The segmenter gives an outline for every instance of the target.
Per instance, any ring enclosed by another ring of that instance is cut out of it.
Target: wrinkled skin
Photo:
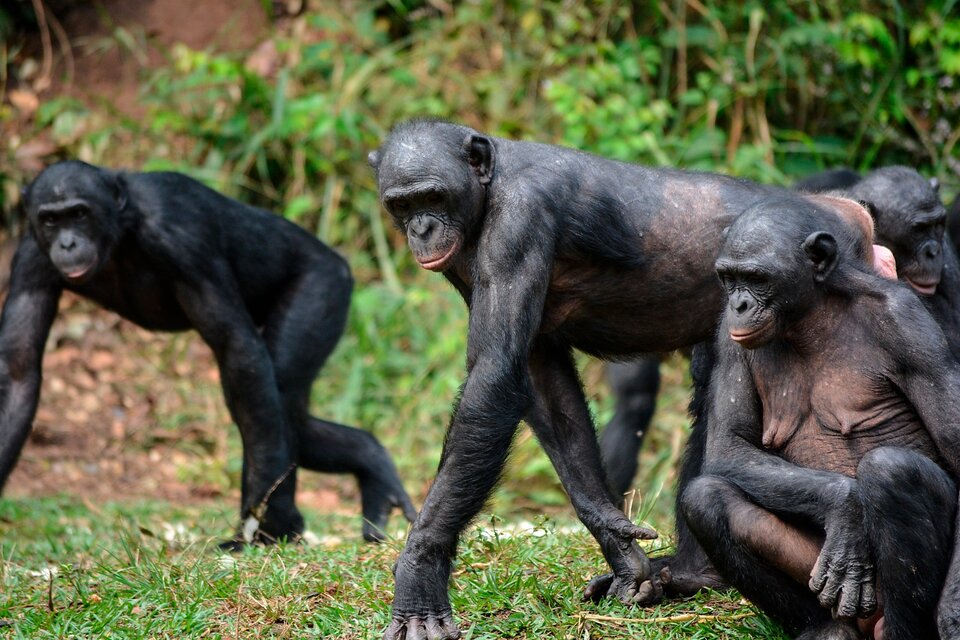
[[[64,288],[88,298],[147,329],[166,331],[197,330],[216,355],[227,405],[243,437],[243,461],[240,534],[223,545],[233,550],[253,541],[298,540],[304,521],[294,503],[297,468],[355,475],[360,485],[366,540],[381,540],[390,511],[399,506],[410,520],[416,514],[385,449],[370,433],[308,416],[307,409],[311,384],[343,331],[353,284],[346,261],[305,231],[275,215],[229,199],[178,173],[118,173],[76,161],[50,166],[23,192],[29,227],[17,250],[0,325],[0,487],[7,480],[29,432],[39,399],[41,355]]]
[[[702,475],[691,482],[680,499],[687,522],[723,576],[772,617],[803,638],[860,638],[860,630],[889,638],[934,638],[937,602],[953,551],[953,521],[957,500],[956,475],[960,468],[960,366],[950,355],[943,333],[911,289],[878,275],[847,226],[804,203],[770,200],[748,209],[732,226],[715,266],[729,298],[717,340],[717,361],[711,380],[708,440]]]
[[[713,268],[725,229],[743,208],[770,194],[790,192],[718,175],[647,168],[608,160],[566,148],[490,137],[467,127],[435,121],[413,121],[400,125],[368,160],[376,171],[381,202],[423,268],[440,272],[458,289],[470,309],[466,378],[448,430],[438,473],[397,564],[393,622],[384,637],[456,638],[447,627],[451,608],[445,592],[459,533],[480,510],[500,474],[519,420],[528,421],[553,463],[580,519],[596,538],[613,573],[592,582],[587,595],[644,604],[672,595],[723,584],[679,523],[677,557],[650,563],[635,542],[651,534],[630,523],[618,508],[603,475],[595,432],[572,356],[573,348],[601,357],[622,357],[689,347],[711,337],[724,299]],[[698,473],[703,443],[702,393],[707,375],[694,395],[694,428],[680,483]]]

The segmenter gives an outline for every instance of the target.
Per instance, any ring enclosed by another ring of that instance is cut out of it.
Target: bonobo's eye
[[[72,210],[73,219],[77,221],[82,221],[86,219],[88,215],[88,210],[84,207],[79,207]]]
[[[441,193],[436,191],[432,191],[427,194],[425,198],[425,202],[428,206],[433,207],[440,205],[443,201],[443,197]]]
[[[409,212],[410,208],[410,204],[408,200],[404,198],[398,198],[390,201],[388,205],[391,211],[399,214],[403,214]]]
[[[42,226],[48,228],[52,228],[56,226],[56,220],[54,216],[50,215],[42,215],[39,220]]]

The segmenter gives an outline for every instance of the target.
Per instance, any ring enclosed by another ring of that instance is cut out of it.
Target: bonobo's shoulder
[[[897,345],[897,351],[913,346],[919,346],[919,341],[928,346],[938,341],[945,341],[941,329],[917,295],[906,285],[897,281],[891,281],[878,277],[874,284],[875,290],[869,295],[859,296],[854,307],[863,323],[873,328],[876,335],[882,343]]]

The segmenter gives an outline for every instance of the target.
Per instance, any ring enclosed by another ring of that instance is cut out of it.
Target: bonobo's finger
[[[836,617],[845,618],[850,618],[857,615],[860,599],[860,585],[856,582],[851,580],[843,583],[842,587],[839,593],[839,601],[837,602],[835,611]]]
[[[583,599],[598,602],[604,597],[608,595],[615,576],[613,573],[607,573],[593,578],[588,584],[584,591]]]
[[[651,579],[643,582],[637,590],[637,592],[633,599],[634,604],[644,605],[653,604],[661,601],[663,597],[663,593],[662,586],[655,580]]]
[[[383,640],[404,640],[406,635],[405,632],[405,626],[403,622],[397,619],[393,619],[384,633]]]
[[[417,617],[413,617],[408,620],[406,627],[406,640],[426,640],[426,631],[421,620]]]
[[[869,617],[875,613],[878,605],[876,593],[875,583],[872,574],[868,579],[861,584],[860,605],[857,613],[858,617],[864,618]]]
[[[827,574],[827,579],[818,595],[818,599],[821,605],[827,608],[833,609],[837,601],[841,588],[843,584],[841,576],[832,571]]]
[[[658,538],[658,534],[655,530],[648,528],[634,525],[630,534],[634,539],[645,540],[652,540]]]
[[[813,592],[819,594],[822,589],[827,579],[826,572],[827,561],[824,560],[822,552],[820,553],[811,572],[811,577],[808,586]]]
[[[446,639],[455,640],[461,637],[461,633],[454,621],[451,614],[444,615],[440,621],[442,630],[446,635],[442,636]]]
[[[637,587],[635,584],[631,583],[625,585],[621,583],[620,585],[615,585],[616,591],[616,596],[619,601],[624,604],[632,604],[634,598],[637,594]]]

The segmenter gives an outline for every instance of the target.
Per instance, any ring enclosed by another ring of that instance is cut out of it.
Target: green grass
[[[313,544],[258,548],[231,556],[216,552],[215,541],[230,527],[232,511],[156,503],[84,505],[76,498],[0,500],[0,585],[0,634],[9,638],[379,638],[389,618],[393,581],[390,568],[402,544],[368,545],[359,541],[355,518],[307,513],[311,529],[322,534]],[[579,598],[586,580],[604,569],[594,542],[580,525],[541,517],[534,523],[507,523],[489,516],[465,533],[451,583],[452,603],[465,638],[760,638],[785,639],[778,627],[732,593],[713,593],[655,608],[628,608],[616,602],[586,603]]]

